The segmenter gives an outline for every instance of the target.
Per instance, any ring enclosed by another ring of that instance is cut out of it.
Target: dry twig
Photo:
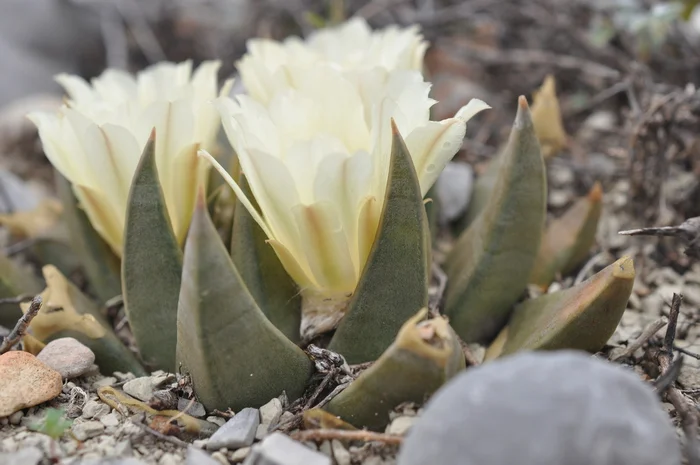
[[[690,403],[688,399],[675,386],[671,385],[667,388],[666,396],[674,407],[680,420],[686,437],[685,448],[685,452],[689,465],[700,465],[700,450],[698,447],[698,417],[696,409]],[[666,373],[673,369],[673,346],[677,321],[679,315],[682,298],[681,294],[674,294],[672,301],[669,317],[668,325],[662,349],[658,352],[658,362],[662,373],[661,378]]]
[[[664,327],[669,322],[664,318],[660,318],[648,324],[643,330],[639,337],[629,344],[625,350],[612,361],[622,360],[629,357],[653,336],[658,331]]]
[[[403,437],[399,436],[373,432],[364,430],[353,431],[333,429],[315,429],[296,432],[290,435],[292,438],[299,441],[315,441],[332,440],[374,442],[382,442],[391,445],[401,445]]]
[[[32,320],[38,313],[42,306],[42,297],[38,295],[32,299],[28,310],[18,321],[11,333],[4,339],[0,345],[0,355],[8,351],[19,342],[26,333],[28,327]]]

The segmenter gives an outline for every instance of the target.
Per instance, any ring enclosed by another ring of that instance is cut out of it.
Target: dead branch
[[[32,299],[28,310],[18,321],[11,333],[4,339],[0,345],[0,355],[8,351],[19,342],[26,333],[28,327],[32,320],[38,313],[42,306],[42,297],[38,295]]]
[[[669,322],[664,318],[660,318],[648,324],[643,330],[639,337],[629,344],[625,350],[612,361],[617,361],[625,359],[631,356],[634,352],[645,344],[654,334],[665,326]]]

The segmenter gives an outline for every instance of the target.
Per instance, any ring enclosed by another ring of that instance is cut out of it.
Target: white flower
[[[436,102],[428,97],[430,86],[417,71],[397,71],[389,73],[379,69],[349,74],[328,65],[321,64],[312,69],[289,67],[289,76],[295,86],[276,92],[266,106],[247,95],[216,100],[226,133],[237,154],[261,213],[252,208],[236,184],[221,167],[217,166],[263,229],[286,270],[300,286],[306,309],[314,307],[313,301],[327,307],[337,302],[338,309],[354,291],[373,243],[383,205],[390,160],[391,138],[390,120],[394,118],[412,156],[423,194],[432,186],[445,165],[461,147],[468,119],[489,106],[479,100],[472,100],[452,118],[437,122],[429,120],[429,109]]]
[[[411,70],[422,71],[424,55],[428,45],[420,33],[417,26],[402,29],[392,25],[382,30],[372,31],[364,19],[355,17],[337,27],[323,29],[312,34],[305,41],[297,37],[291,37],[282,42],[265,39],[252,39],[247,42],[248,52],[237,64],[243,84],[250,95],[260,102],[267,103],[275,93],[292,85],[289,74],[289,67],[311,68],[321,64],[325,64],[348,73],[378,68],[390,72],[396,70]]]
[[[35,112],[28,116],[36,124],[46,155],[55,168],[72,183],[74,192],[96,231],[104,238],[117,255],[121,257],[127,200],[134,172],[152,128],[156,128],[156,161],[169,215],[177,238],[182,242],[188,229],[197,187],[202,178],[201,165],[196,153],[200,148],[213,149],[221,120],[211,101],[218,96],[217,73],[221,63],[217,61],[205,62],[193,72],[191,62],[187,61],[178,64],[165,62],[153,66],[133,76],[123,71],[109,69],[89,83],[77,76],[61,74],[56,78],[70,96],[58,113]],[[222,90],[222,95],[231,89],[228,82]]]

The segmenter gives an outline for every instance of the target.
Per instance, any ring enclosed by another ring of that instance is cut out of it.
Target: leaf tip
[[[631,256],[627,255],[616,261],[613,265],[613,271],[612,273],[615,278],[627,280],[631,280],[635,278],[635,271],[633,259]]]
[[[516,128],[523,128],[528,127],[533,125],[532,118],[529,105],[525,96],[521,95],[518,99],[518,107],[516,115],[514,124]]]
[[[155,142],[156,138],[156,129],[157,128],[153,127],[150,133],[148,140],[149,143]]]
[[[589,192],[588,197],[589,201],[593,203],[598,203],[602,200],[603,194],[602,185],[597,180]]]
[[[400,133],[397,126],[395,121],[393,117],[391,119],[391,124],[392,136],[397,137],[395,136],[400,136]]]

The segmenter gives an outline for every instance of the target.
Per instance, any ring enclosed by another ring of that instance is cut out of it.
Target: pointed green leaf
[[[191,375],[198,398],[209,409],[258,407],[285,391],[291,400],[302,396],[312,369],[312,363],[303,351],[286,338],[265,316],[256,304],[219,237],[200,197],[196,207],[185,247],[182,286],[179,297],[177,354],[178,369]]]
[[[541,296],[523,303],[516,307],[508,325],[499,337],[499,343],[489,348],[486,358],[490,359],[523,350],[543,350],[576,349],[588,351],[594,353],[602,348],[614,332],[623,314],[632,291],[635,274],[634,265],[631,257],[625,256],[581,284],[565,290]]]
[[[508,144],[502,156],[498,179],[485,210],[457,241],[446,267],[448,282],[446,294],[446,312],[454,329],[467,342],[482,342],[491,340],[505,324],[514,304],[525,289],[540,243],[544,224],[546,203],[546,182],[544,164],[525,97],[520,97],[518,111]]]
[[[590,253],[591,248],[595,242],[596,232],[602,209],[602,189],[599,183],[596,183],[587,196],[578,200],[559,218],[552,221],[545,230],[537,257],[529,281],[545,289],[551,284],[557,273],[567,274],[583,262]]]
[[[121,294],[120,260],[94,229],[86,215],[78,205],[78,201],[72,190],[70,182],[56,171],[55,180],[57,191],[64,207],[62,216],[68,228],[71,247],[82,265],[90,287],[100,301],[105,302]]]
[[[30,327],[32,334],[43,343],[62,337],[73,337],[88,347],[95,353],[96,363],[103,374],[110,374],[115,371],[129,372],[142,377],[146,372],[135,356],[118,338],[96,304],[85,295],[53,266],[47,265],[42,270],[47,288],[41,293],[44,303],[38,315],[32,320]],[[25,303],[21,306],[25,312],[28,308],[29,303]]]
[[[445,382],[465,367],[465,361],[459,340],[445,319],[441,317],[426,321],[422,321],[427,312],[423,309],[405,323],[400,330],[395,342],[389,347],[373,365],[364,372],[346,389],[330,401],[324,409],[359,428],[383,429],[389,421],[389,413],[398,405],[404,402],[422,402]]]
[[[418,179],[408,150],[392,119],[393,138],[386,197],[375,240],[367,262],[354,294],[349,303],[347,312],[330,343],[329,349],[343,354],[349,363],[360,363],[375,360],[393,341],[404,322],[420,308],[427,306],[431,256],[431,242],[429,228]]]
[[[43,286],[40,280],[27,268],[21,267],[6,256],[0,253],[0,299],[5,298],[13,298],[24,294],[25,295],[33,296],[41,292]],[[0,303],[0,326],[10,329],[14,327],[18,320],[22,315],[19,304],[15,303]]]
[[[155,132],[147,143],[134,176],[127,206],[122,263],[122,278],[124,303],[130,326],[138,345],[142,358],[147,365],[171,372],[175,371],[175,355],[177,331],[177,301],[179,292],[182,266],[182,254],[169,219],[161,186],[159,182],[155,158]]]
[[[301,299],[298,287],[285,270],[271,246],[266,241],[266,235],[247,210],[238,202],[235,211],[231,247],[231,255],[234,263],[256,303],[266,316],[287,338],[296,343],[300,341],[301,307]],[[239,186],[257,209],[257,207],[245,176],[240,176]]]

